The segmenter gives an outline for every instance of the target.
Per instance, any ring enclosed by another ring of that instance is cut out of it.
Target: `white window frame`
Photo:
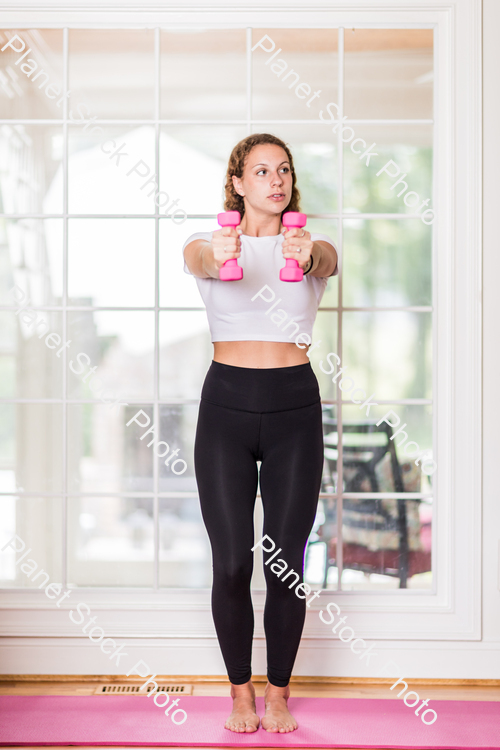
[[[434,592],[405,590],[386,592],[329,592],[311,606],[304,632],[304,640],[326,640],[334,637],[316,615],[328,599],[337,601],[359,637],[379,640],[425,640],[472,641],[481,639],[481,378],[482,374],[481,349],[481,4],[480,0],[401,0],[353,2],[348,6],[335,0],[316,0],[313,8],[303,0],[273,0],[264,12],[243,1],[235,10],[233,0],[219,0],[214,11],[207,2],[184,0],[182,12],[172,0],[149,0],[147,11],[137,1],[109,0],[104,10],[78,4],[36,0],[2,12],[1,28],[141,28],[154,26],[181,28],[319,28],[344,26],[348,28],[433,28],[435,44],[434,181],[433,268],[434,346],[433,350],[434,456],[439,468],[433,478],[436,489],[433,523],[433,569],[437,572]],[[154,591],[82,589],[78,599],[101,611],[99,621],[113,623],[114,637],[199,639],[199,645],[215,637],[210,611],[210,591],[183,589]],[[0,609],[11,611],[0,627],[0,636],[77,637],[76,627],[54,610],[42,592],[27,590],[3,591],[0,596]],[[257,615],[256,640],[264,638],[260,615],[265,593],[253,594]]]

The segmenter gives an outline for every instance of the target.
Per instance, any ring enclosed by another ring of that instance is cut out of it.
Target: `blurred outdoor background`
[[[253,29],[251,43],[244,30],[69,30],[66,55],[62,30],[1,31],[1,48],[16,32],[59,90],[67,80],[67,113],[59,97],[52,99],[15,64],[20,56],[7,49],[0,58],[0,545],[17,533],[52,579],[72,586],[205,588],[211,585],[211,555],[200,513],[193,464],[193,446],[200,390],[213,353],[204,308],[193,278],[183,272],[182,244],[192,232],[216,230],[228,155],[236,143],[251,132],[271,132],[286,141],[292,150],[308,229],[330,235],[341,252],[341,274],[329,280],[312,337],[323,341],[311,357],[324,400],[325,471],[317,518],[306,554],[306,581],[336,590],[431,589],[432,481],[396,446],[386,425],[374,425],[390,409],[399,416],[411,441],[432,452],[432,226],[426,226],[390,187],[395,180],[375,173],[392,158],[406,175],[409,189],[432,201],[433,129],[433,30],[345,29],[342,61],[337,29]],[[335,133],[318,116],[330,101],[339,104],[339,71],[343,73],[343,110],[354,130],[378,154],[367,167]],[[274,40],[281,56],[319,96],[308,106],[265,63],[269,56],[257,48],[249,58],[246,50],[266,34]],[[127,422],[140,408],[150,415],[159,435],[187,462],[188,470],[178,477],[139,439],[145,430]],[[318,366],[334,350],[357,385],[380,404],[366,417]],[[158,174],[159,185],[189,216],[180,226],[157,210],[145,178],[125,174],[140,159]],[[9,292],[15,283],[24,291],[31,307],[69,347],[50,350],[22,315]],[[37,586],[15,567],[13,554],[0,557],[0,587]],[[113,407],[103,404],[82,378],[95,365],[101,391],[129,404]],[[106,138],[126,145],[127,158],[118,166],[100,148]],[[90,361],[77,376],[68,365],[84,352]],[[262,572],[256,571],[254,588],[263,588]]]

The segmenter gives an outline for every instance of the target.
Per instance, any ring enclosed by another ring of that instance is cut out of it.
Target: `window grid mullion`
[[[154,339],[153,396],[154,400],[153,415],[153,424],[157,426],[157,439],[159,439],[161,430],[159,407],[159,218],[156,214],[155,219],[155,302],[154,315],[155,323]],[[158,26],[154,30],[155,80],[154,96],[155,100],[155,166],[154,173],[157,177],[158,189],[164,187],[160,183],[160,126],[159,122],[160,116],[160,71],[161,65],[160,30]],[[153,572],[153,590],[159,590],[159,559],[160,555],[159,546],[159,462],[156,456],[154,442],[152,448],[153,472],[153,486],[154,490],[153,503],[154,555]]]
[[[338,434],[337,449],[337,539],[336,546],[337,568],[337,591],[342,590],[343,556],[342,523],[343,515],[343,437],[342,414],[342,394],[337,381],[336,388],[337,429]],[[337,135],[338,165],[338,212],[339,216],[338,233],[338,248],[342,256],[343,238],[343,146],[341,138],[343,126],[339,125]],[[339,117],[340,123],[342,123],[344,98],[344,28],[339,26],[338,33],[338,95]],[[339,258],[338,291],[337,340],[337,348],[342,362],[343,350],[342,328],[343,320],[343,298],[342,265]],[[328,547],[327,545],[326,558],[326,565],[328,570]]]
[[[331,120],[325,121],[317,119],[290,119],[284,120],[272,119],[268,120],[256,119],[247,116],[246,119],[236,120],[229,119],[219,120],[178,120],[158,119],[159,125],[246,125],[250,124],[269,125],[295,124],[302,125],[307,124],[318,125],[331,124]],[[348,119],[348,124],[373,125],[410,125],[414,124],[431,125],[435,123],[434,119]],[[0,122],[4,124],[20,124],[37,125],[41,124],[54,125],[63,124],[64,119],[30,119],[16,118],[6,119],[0,118]],[[94,119],[93,123],[103,125],[143,125],[152,124],[157,120],[151,119],[136,120],[130,119]],[[78,121],[71,123],[67,123],[72,127],[79,127]]]
[[[374,492],[369,491],[360,493],[350,492],[344,492],[344,498],[359,498],[363,499],[369,497],[392,498],[420,499],[433,498],[435,493],[423,493],[409,492],[399,493],[387,491],[388,492]],[[86,492],[68,492],[67,497],[108,497],[153,498],[155,492],[151,491],[93,492],[90,491]],[[40,492],[24,491],[26,492],[10,492],[4,491],[0,493],[0,497],[36,498],[43,497],[48,497],[52,498],[63,497],[62,493]],[[183,498],[198,497],[198,491],[161,491],[157,494],[161,497]],[[319,498],[336,498],[338,493],[319,492]],[[258,495],[260,498],[260,491]]]
[[[252,45],[252,28],[247,26],[246,33],[246,104],[247,108],[246,117],[247,115],[246,124],[248,134],[250,134],[252,130],[252,53],[251,49]]]
[[[415,306],[401,307],[353,307],[343,306],[343,312],[352,312],[356,311],[363,312],[418,312],[425,313],[434,311],[431,306],[425,306],[419,307]],[[119,306],[113,307],[104,305],[102,306],[78,306],[68,305],[67,309],[72,312],[79,311],[95,312],[108,311],[154,312],[154,307],[129,307]],[[159,306],[161,311],[171,312],[194,311],[204,312],[206,308],[202,307],[189,306],[175,307]],[[65,308],[61,306],[32,306],[32,309],[45,312],[54,311],[61,311]],[[0,308],[0,312],[15,312],[20,308],[13,306],[4,306]],[[319,311],[324,312],[337,312],[340,307],[323,307],[319,306]]]
[[[62,332],[63,343],[67,340],[68,261],[68,113],[68,99],[67,95],[69,71],[68,67],[69,55],[69,31],[66,26],[63,30],[63,163],[62,173],[63,181],[63,279],[62,302]],[[63,490],[62,507],[62,584],[64,589],[67,585],[68,575],[68,498],[67,494],[68,486],[68,427],[67,388],[68,384],[67,373],[67,351],[64,347],[62,354],[62,458],[62,486]]]
[[[67,213],[66,216],[71,219],[152,219],[159,218],[165,221],[171,219],[163,214],[156,212],[148,214],[141,214],[127,213],[129,214],[95,213]],[[359,220],[360,219],[412,219],[421,218],[421,214],[403,213],[379,213],[373,214],[372,213],[347,213],[343,216],[347,219]],[[0,217],[9,220],[44,219],[59,219],[64,218],[65,213],[53,214],[37,214],[33,213],[17,214],[10,214],[0,213]],[[308,219],[340,219],[340,213],[327,213],[317,214],[309,213]],[[216,218],[217,214],[191,214],[187,213],[187,219],[212,219]]]
[[[65,399],[61,398],[4,398],[0,399],[0,404],[62,404]],[[385,400],[379,399],[378,405],[433,405],[432,399],[426,399],[412,398],[399,400],[393,399]],[[198,405],[200,400],[179,398],[175,399],[158,399],[158,402],[163,405],[179,405],[183,404],[192,405]],[[103,403],[97,399],[71,399],[69,398],[65,400],[67,404],[73,405],[86,404],[93,404],[98,405]],[[126,405],[142,405],[146,403],[154,403],[154,397],[149,398],[130,398]],[[322,399],[322,404],[337,404],[337,399]],[[341,402],[346,405],[352,403],[350,400],[346,399]]]

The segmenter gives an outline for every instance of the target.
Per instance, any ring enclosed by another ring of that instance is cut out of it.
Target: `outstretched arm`
[[[311,253],[313,261],[310,271],[307,274],[320,277],[328,277],[333,275],[337,266],[338,258],[337,253],[334,247],[325,241],[314,241]]]

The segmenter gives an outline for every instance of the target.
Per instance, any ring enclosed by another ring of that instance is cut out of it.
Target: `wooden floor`
[[[129,679],[91,677],[73,678],[65,675],[59,680],[52,678],[46,680],[38,678],[28,679],[24,677],[0,682],[0,695],[93,695],[98,684],[113,682],[136,684]],[[298,678],[292,678],[292,696],[301,697],[374,698],[390,700],[394,698],[389,689],[394,680],[389,680],[383,684],[359,680],[351,682],[347,680],[333,683],[324,681],[315,681],[309,677],[304,683]],[[456,681],[425,681],[408,679],[407,682],[420,693],[425,692],[425,698],[440,700],[483,700],[500,701],[500,681],[466,681],[460,684]],[[229,683],[223,681],[219,678],[181,677],[170,678],[159,676],[155,679],[160,682],[193,684],[193,696],[229,696]],[[257,695],[262,696],[264,692],[265,682],[264,678],[253,678]],[[104,746],[95,750],[109,750],[109,746]],[[45,746],[45,750],[57,750],[49,746]],[[107,700],[106,696],[102,696],[101,700]],[[187,701],[190,696],[184,696]],[[23,750],[32,750],[27,747]],[[129,750],[125,747],[121,750]]]

